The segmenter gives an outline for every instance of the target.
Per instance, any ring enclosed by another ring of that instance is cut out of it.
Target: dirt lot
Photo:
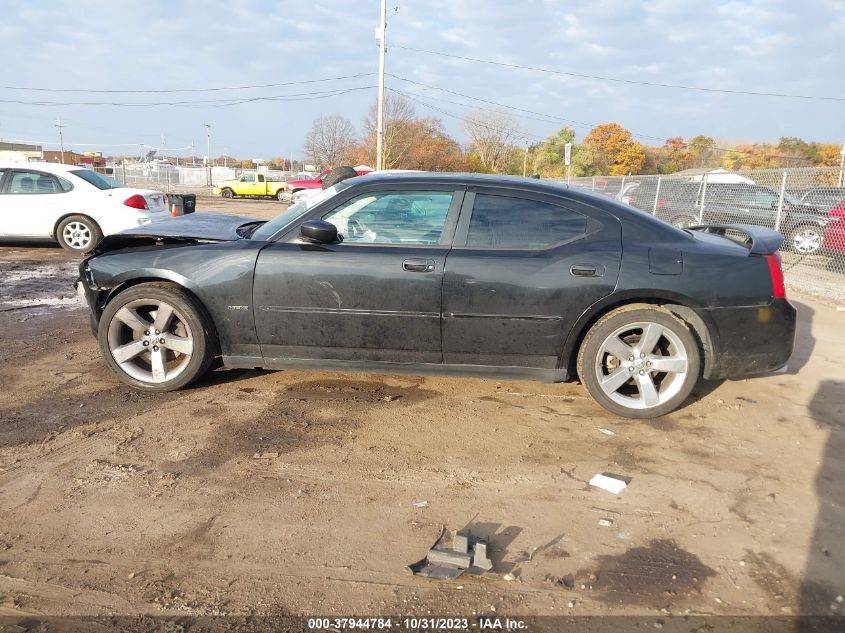
[[[702,385],[695,400],[675,413],[655,421],[633,422],[609,416],[576,384],[298,372],[218,371],[191,389],[167,395],[143,395],[121,385],[106,368],[88,328],[87,313],[71,292],[76,262],[56,247],[1,245],[0,260],[0,614],[482,614],[733,614],[833,613],[845,588],[845,312],[793,293],[801,318],[796,350],[787,373],[752,380]],[[404,566],[422,558],[443,527],[465,527],[492,540],[495,575],[441,583],[412,576]],[[281,209],[277,202],[200,202],[200,209],[269,216]],[[599,471],[630,476],[630,486],[617,497],[585,483]]]

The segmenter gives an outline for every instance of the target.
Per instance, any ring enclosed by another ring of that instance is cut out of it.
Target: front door
[[[262,249],[256,265],[253,301],[257,330],[265,362],[270,366],[287,358],[436,363],[442,362],[440,326],[441,292],[445,259],[450,247],[463,193],[451,187],[427,186],[422,190],[382,189],[356,194],[319,215],[336,226],[344,241],[333,244],[314,244],[301,239],[297,230]]]
[[[67,198],[55,175],[34,171],[12,169],[6,175],[0,195],[0,213],[2,217],[0,233],[7,236],[47,238],[52,234],[56,220],[62,213],[61,203]]]
[[[580,202],[536,194],[503,192],[481,188],[467,192],[453,247],[447,258],[443,294],[443,351],[445,363],[557,369],[566,335],[585,309],[614,290],[621,259],[621,227],[617,219]]]

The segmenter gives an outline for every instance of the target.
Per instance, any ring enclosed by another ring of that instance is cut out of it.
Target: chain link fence
[[[131,187],[154,189],[166,192],[191,193],[208,196],[212,195],[213,184],[224,180],[237,179],[245,172],[264,173],[270,181],[284,181],[298,177],[293,172],[264,169],[257,169],[244,170],[239,167],[214,166],[210,168],[202,166],[177,166],[164,163],[132,163],[112,166],[105,169],[97,169],[117,181]]]
[[[726,170],[709,168],[659,176],[601,176],[571,179],[573,184],[601,193],[679,227],[700,224],[751,224],[769,227],[783,233],[785,240],[781,251],[786,282],[791,288],[830,299],[841,304],[845,301],[845,183],[839,168],[803,168],[730,172]]]

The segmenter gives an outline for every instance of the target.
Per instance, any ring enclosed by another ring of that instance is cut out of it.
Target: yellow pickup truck
[[[225,198],[232,198],[240,196],[261,197],[274,197],[281,201],[289,196],[285,192],[285,182],[273,180],[268,176],[262,173],[247,172],[243,174],[237,179],[219,181],[214,187],[213,191],[214,195],[219,195]]]

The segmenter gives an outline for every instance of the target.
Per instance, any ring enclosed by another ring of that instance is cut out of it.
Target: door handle
[[[573,276],[580,277],[601,277],[604,273],[604,267],[591,264],[575,264],[570,267],[570,272]]]
[[[435,269],[435,261],[426,259],[418,259],[410,259],[404,260],[402,266],[404,271],[413,272],[433,272]]]

